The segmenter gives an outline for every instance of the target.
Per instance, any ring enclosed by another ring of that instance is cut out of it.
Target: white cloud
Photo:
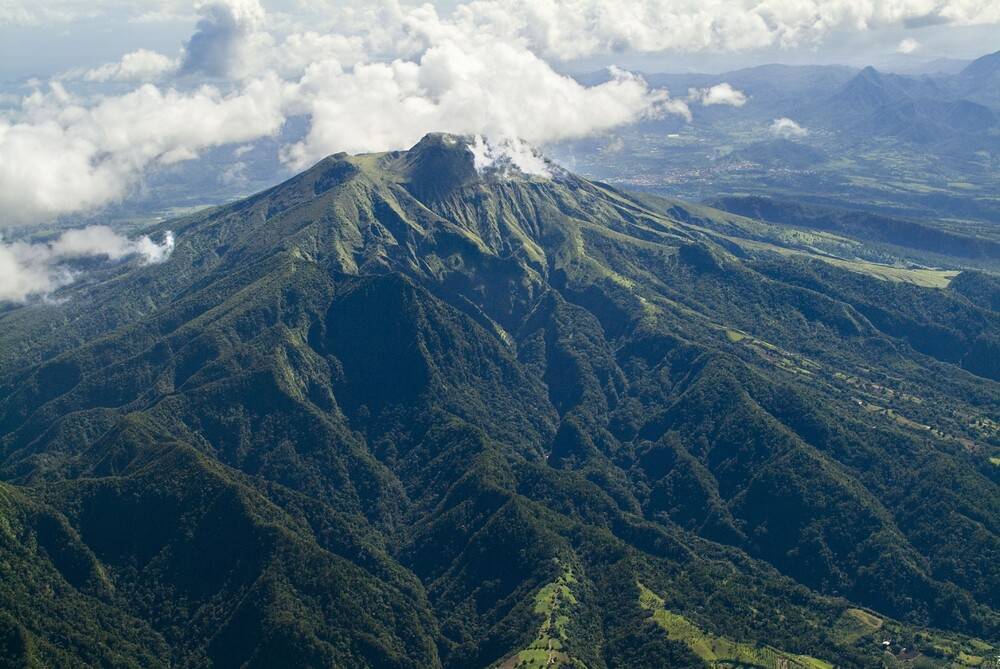
[[[84,74],[83,79],[94,82],[125,81],[148,82],[157,80],[170,73],[174,72],[178,67],[178,61],[153,51],[142,49],[124,55],[118,62],[106,64],[88,71]]]
[[[950,22],[958,24],[1000,23],[1000,4],[993,0],[895,0],[883,2],[864,0],[638,0],[474,0],[457,8],[454,19],[466,29],[507,39],[522,38],[535,51],[547,57],[569,59],[628,50],[651,52],[667,50],[690,52],[709,50],[739,50],[775,46],[787,47],[817,43],[834,31],[855,31],[922,22]]]
[[[474,158],[475,169],[480,173],[493,172],[503,176],[513,171],[517,171],[524,174],[548,178],[552,176],[550,168],[543,157],[530,145],[518,139],[504,139],[494,142],[477,135],[469,148]]]
[[[604,133],[625,123],[669,113],[691,118],[688,102],[650,88],[641,78],[617,69],[608,83],[588,87],[558,73],[547,61],[631,50],[734,50],[813,43],[836,30],[861,30],[929,20],[976,23],[1000,21],[1000,3],[993,0],[633,0],[470,0],[442,18],[430,4],[404,8],[398,1],[287,0],[283,7],[306,7],[320,20],[292,29],[296,14],[266,13],[259,0],[206,0],[197,5],[199,24],[177,60],[143,49],[84,74],[93,81],[174,81],[187,92],[148,83],[125,95],[79,101],[60,86],[29,96],[17,110],[0,116],[0,210],[11,223],[25,223],[101,206],[124,197],[151,168],[193,158],[208,147],[246,143],[277,132],[288,115],[308,115],[311,127],[302,141],[283,148],[282,159],[299,169],[335,151],[361,152],[408,148],[430,130],[482,136],[499,145],[522,140],[534,144]],[[138,21],[190,13],[191,0],[46,0],[0,0],[0,24],[69,21],[75,17],[117,14]],[[748,98],[727,83],[691,92],[691,103],[742,106]],[[787,119],[778,119],[771,131],[790,136],[806,131]],[[206,76],[217,86],[190,89]],[[238,178],[236,170],[222,179]]]
[[[236,161],[225,168],[218,178],[219,183],[226,185],[232,185],[243,184],[247,182],[247,169],[248,165],[242,161]]]
[[[774,120],[770,127],[770,132],[775,136],[788,139],[793,138],[799,138],[808,135],[808,130],[791,119],[786,117],[782,117]]]
[[[517,140],[537,144],[598,133],[643,118],[674,112],[690,119],[688,105],[648,86],[641,78],[614,68],[609,82],[590,88],[556,72],[518,39],[498,40],[495,35],[479,33],[462,20],[442,20],[430,5],[404,10],[392,0],[356,12],[356,26],[370,26],[363,36],[301,32],[277,40],[264,30],[269,18],[257,0],[215,0],[199,5],[201,20],[184,50],[177,74],[187,80],[194,75],[235,78],[235,91],[227,95],[210,86],[183,93],[146,84],[131,93],[90,102],[76,99],[57,83],[48,92],[30,95],[16,114],[0,117],[0,207],[10,222],[22,224],[97,207],[124,197],[149,168],[195,158],[204,148],[251,141],[276,132],[289,114],[308,114],[312,123],[304,140],[282,150],[282,159],[300,169],[336,151],[361,152],[408,148],[430,131],[486,136],[502,145]],[[93,79],[116,80],[171,72],[168,58],[150,52],[137,52],[88,74]]]
[[[155,263],[166,259],[173,248],[174,242],[172,233],[167,232],[163,244],[156,244],[147,235],[135,240],[131,240],[114,232],[110,227],[96,225],[67,231],[48,245],[53,258],[71,258],[104,256],[112,260],[117,260],[130,255],[140,255],[146,262]]]
[[[8,223],[25,224],[71,212],[91,209],[122,198],[149,167],[190,159],[206,148],[248,141],[277,132],[285,119],[281,112],[283,86],[275,77],[249,83],[238,94],[224,95],[210,86],[186,94],[148,84],[126,95],[104,98],[89,107],[73,98],[59,84],[53,84],[48,94],[37,92],[25,99],[17,119],[0,119],[0,210]]]
[[[267,47],[271,41],[271,36],[262,31],[265,21],[265,10],[258,0],[211,0],[198,3],[200,17],[196,31],[185,45],[180,71],[184,74],[202,74],[214,77],[239,76],[253,70],[255,52],[261,47]]]
[[[897,52],[903,54],[911,54],[920,48],[920,43],[916,40],[912,38],[905,38],[897,45]]]
[[[287,75],[300,76],[304,73],[308,66],[314,63],[332,60],[350,65],[366,59],[366,47],[361,37],[335,34],[322,34],[312,31],[290,34],[273,50],[268,62],[269,66]]]
[[[620,136],[615,136],[609,140],[607,144],[601,149],[602,152],[608,154],[618,154],[623,152],[626,147],[624,139]]]
[[[728,83],[721,83],[708,88],[698,89],[689,89],[688,101],[697,102],[705,106],[722,105],[741,107],[746,104],[748,97],[742,92],[735,89]]]
[[[0,301],[22,302],[34,296],[45,296],[57,289],[74,281],[78,275],[65,261],[89,257],[117,260],[131,256],[137,256],[146,264],[164,262],[174,249],[174,238],[171,232],[166,233],[162,242],[158,243],[146,235],[133,241],[117,234],[107,226],[91,226],[86,228],[67,231],[52,242],[32,244],[21,242],[6,243],[0,237]]]
[[[665,50],[737,49],[765,45],[789,45],[814,41],[836,30],[862,30],[913,23],[986,24],[1000,22],[1000,4],[992,0],[632,0],[473,0],[457,6],[460,20],[507,36],[514,34],[527,38],[548,56],[574,57],[599,51],[614,52],[627,48],[646,51]],[[35,25],[65,22],[94,17],[123,16],[135,21],[176,18],[190,12],[191,0],[0,0],[0,25]],[[337,27],[338,32],[362,32],[384,27],[387,15],[404,13],[396,0],[365,2],[358,0],[299,0],[275,3],[305,16]],[[369,19],[378,12],[383,16],[377,23]]]
[[[445,39],[426,50],[418,60],[397,60],[387,63],[366,63],[349,70],[332,60],[310,66],[294,92],[300,110],[312,116],[312,126],[305,140],[285,150],[284,159],[295,168],[302,168],[335,151],[361,152],[409,148],[428,132],[436,131],[501,138],[517,138],[536,144],[593,134],[649,116],[686,111],[686,106],[670,99],[665,91],[652,91],[640,77],[613,68],[610,82],[589,88],[559,74],[533,53],[517,46],[488,39]]]

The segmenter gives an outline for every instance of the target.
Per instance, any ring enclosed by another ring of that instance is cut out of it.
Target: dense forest
[[[996,666],[1000,644],[1000,280],[991,274],[878,264],[862,254],[833,256],[817,247],[859,248],[872,239],[896,244],[901,223],[733,200],[726,211],[623,192],[550,166],[552,175],[530,177],[505,164],[478,172],[464,139],[431,134],[408,152],[328,158],[292,180],[248,199],[163,223],[152,234],[176,233],[176,251],[164,264],[110,263],[45,302],[0,308],[0,667],[569,667],[608,668],[743,666],[778,668]],[[947,239],[960,252],[1000,260],[997,246]]]

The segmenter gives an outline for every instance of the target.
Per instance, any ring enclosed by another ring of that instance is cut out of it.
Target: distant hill
[[[882,73],[871,67],[867,67],[824,102],[815,106],[810,112],[813,122],[820,122],[828,127],[847,131],[856,138],[875,137],[893,137],[920,144],[946,142],[961,134],[982,134],[997,124],[996,114],[987,107],[967,99],[956,99],[949,90],[949,84],[929,77],[913,77]]]
[[[983,56],[973,61],[960,72],[961,76],[968,78],[984,80],[991,79],[1000,75],[1000,51]]]
[[[896,75],[884,75],[870,66],[865,68],[843,86],[830,100],[840,112],[852,112],[859,113],[875,111],[887,106],[898,104],[902,101],[912,99],[911,91],[913,87],[905,84],[909,79]]]
[[[959,74],[948,81],[949,86],[956,94],[982,104],[989,106],[996,111],[1000,112],[1000,51],[977,59],[971,63]]]
[[[734,151],[725,158],[729,161],[745,161],[757,164],[767,168],[806,169],[825,162],[827,158],[823,151],[791,140],[779,138],[751,144]]]
[[[986,106],[967,100],[958,100],[947,107],[947,123],[954,130],[971,134],[984,133],[997,126],[998,118],[996,114]]]

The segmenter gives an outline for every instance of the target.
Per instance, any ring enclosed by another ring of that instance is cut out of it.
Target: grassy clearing
[[[728,329],[726,331],[726,335],[730,342],[735,343],[740,342],[746,338],[746,335],[740,332],[734,330]]]
[[[925,268],[917,268],[899,267],[881,264],[859,259],[850,260],[823,255],[811,255],[811,257],[843,269],[871,276],[880,280],[903,283],[908,283],[927,288],[947,288],[950,283],[960,272],[955,270],[945,270]],[[809,255],[794,250],[783,254]]]
[[[837,267],[886,281],[906,283],[928,288],[946,288],[959,272],[955,270],[943,270],[939,269],[899,267],[858,259],[851,260],[779,245],[748,240],[726,235],[725,238],[747,249],[772,251],[784,256],[801,256],[819,260]]]
[[[713,665],[735,665],[760,667],[764,669],[833,669],[833,665],[825,661],[812,657],[788,653],[767,645],[739,642],[705,632],[681,615],[668,611],[664,606],[664,600],[639,582],[640,594],[640,605],[653,613],[652,620],[665,631],[669,638],[685,643],[692,652],[707,663]]]
[[[985,658],[967,653],[961,650],[958,655],[957,660],[960,664],[970,667],[978,667],[982,665]]]
[[[545,617],[539,632],[539,639],[553,639],[559,642],[566,640],[567,636],[566,628],[570,620],[569,609],[578,603],[572,592],[571,586],[576,582],[572,569],[567,569],[556,581],[543,587],[536,597],[534,612]]]
[[[857,398],[853,398],[855,402],[861,410],[874,415],[879,415],[894,421],[899,425],[915,431],[928,432],[939,438],[952,438],[941,430],[936,429],[932,426],[917,422],[899,414],[896,410]]]
[[[572,667],[576,669],[586,669],[586,665],[578,659],[572,657],[564,651],[568,637],[568,626],[571,621],[572,608],[576,606],[577,600],[571,588],[577,582],[571,567],[567,567],[557,580],[544,586],[536,595],[533,609],[535,614],[543,617],[543,621],[539,628],[536,638],[532,644],[500,664],[498,669],[542,669],[554,667]]]
[[[846,610],[838,620],[834,628],[834,632],[837,638],[846,645],[853,645],[860,639],[881,629],[884,623],[882,619],[875,615],[860,609],[851,608]]]
[[[850,261],[828,258],[820,258],[824,261],[850,270],[869,275],[882,280],[914,284],[918,286],[930,288],[946,288],[959,272],[952,270],[944,270],[917,268],[901,268],[858,260]]]
[[[725,335],[730,343],[740,343],[752,350],[766,361],[788,372],[801,375],[812,376],[821,369],[820,365],[811,360],[783,350],[771,343],[756,338],[746,333],[731,329],[724,329]]]
[[[918,646],[924,654],[920,656],[928,659],[932,659],[940,665],[952,668],[969,667],[995,667],[1000,665],[999,655],[996,648],[990,644],[977,639],[951,637],[927,632],[917,634]],[[933,652],[928,653],[931,648]]]

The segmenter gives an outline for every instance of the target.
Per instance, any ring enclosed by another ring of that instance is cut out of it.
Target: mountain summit
[[[118,265],[58,293],[59,299],[0,312],[0,644],[6,657],[26,666],[263,667],[704,667],[716,664],[814,668],[873,666],[886,659],[944,667],[993,654],[1000,629],[1000,496],[997,492],[1000,332],[995,276],[873,263],[869,245],[817,220],[790,227],[672,200],[633,195],[559,170],[517,144],[498,148],[473,139],[431,134],[408,151],[329,158],[283,184],[247,199],[162,224],[177,235],[174,254],[159,266]]]

